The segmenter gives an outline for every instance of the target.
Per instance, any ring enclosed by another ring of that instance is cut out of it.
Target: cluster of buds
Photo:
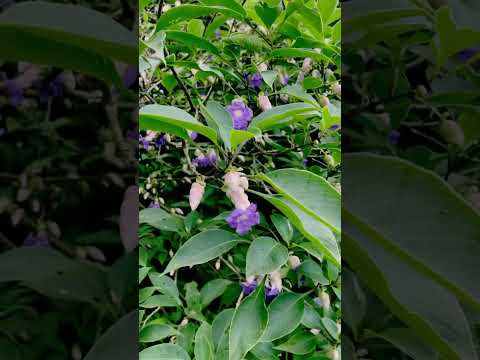
[[[245,210],[250,206],[250,202],[248,196],[244,191],[248,189],[249,185],[247,177],[243,174],[239,172],[235,171],[229,171],[224,177],[224,188],[226,192],[227,197],[231,200],[234,205],[236,209],[240,209]]]

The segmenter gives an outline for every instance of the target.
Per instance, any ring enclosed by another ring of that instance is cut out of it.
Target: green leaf
[[[312,244],[316,250],[320,251],[333,263],[338,267],[340,267],[340,252],[338,244],[331,230],[326,226],[308,213],[304,211],[289,200],[280,196],[271,196],[259,193],[255,193],[268,201],[284,214],[301,233],[312,242]]]
[[[268,325],[261,339],[262,342],[270,342],[290,334],[300,325],[304,311],[304,296],[292,293],[281,293],[268,307],[269,318]]]
[[[145,343],[152,342],[156,342],[172,336],[175,336],[179,333],[175,329],[170,326],[161,324],[149,324],[140,330],[139,335],[139,342]]]
[[[309,278],[317,284],[320,284],[324,286],[330,284],[330,281],[324,276],[323,271],[320,265],[319,265],[315,262],[311,260],[306,260],[301,264],[297,271],[303,274]]]
[[[30,1],[16,4],[1,13],[0,18],[0,34],[5,45],[11,31],[15,31],[20,36],[32,39],[24,45],[34,46],[33,39],[43,38],[42,47],[51,42],[56,42],[68,47],[72,46],[82,50],[93,52],[107,58],[133,64],[138,63],[138,47],[136,35],[110,17],[104,14],[86,7],[55,3]],[[88,19],[88,26],[85,26],[85,19]]]
[[[183,221],[179,216],[173,215],[169,213],[162,209],[154,208],[147,208],[139,211],[139,224],[145,223],[159,230],[164,231],[168,231],[177,232],[183,230]]]
[[[272,70],[268,70],[270,71],[265,71],[260,73],[263,79],[268,86],[272,89],[273,89],[273,84],[275,80],[277,77],[277,72]]]
[[[359,332],[361,323],[365,316],[367,308],[366,297],[355,275],[351,272],[347,270],[342,270],[342,289],[344,293],[349,294],[343,299],[342,306],[342,319],[350,328],[356,336]]]
[[[242,241],[236,234],[223,230],[215,229],[217,230],[208,230],[200,233],[189,239],[186,243],[182,245],[166,267],[164,274],[168,273],[173,270],[176,270],[180,268],[205,263],[221,255],[230,250]]]
[[[477,285],[473,272],[480,256],[479,231],[479,214],[444,181],[437,175],[406,161],[396,158],[362,154],[349,154],[345,162],[347,171],[352,176],[345,177],[343,186],[348,191],[346,199],[351,199],[344,204],[343,216],[404,261],[417,270],[427,275],[447,288],[463,300],[477,307],[480,307],[480,289]],[[374,204],[369,200],[373,196],[383,200]],[[360,189],[357,184],[363,184]]]
[[[349,218],[343,218],[342,223],[343,233],[342,254],[352,268],[363,281],[397,317],[401,320],[446,358],[454,360],[476,358],[473,341],[468,322],[458,301],[453,294],[382,247],[379,242],[352,223]],[[382,180],[385,173],[386,167],[382,167]]]
[[[264,25],[268,28],[272,28],[271,27],[280,13],[280,10],[276,7],[270,7],[266,4],[264,3],[260,3],[262,4],[257,4],[255,7],[255,11],[258,16],[262,21]]]
[[[249,126],[249,130],[250,129],[255,127],[261,130],[268,130],[273,128],[283,123],[287,120],[291,120],[292,116],[316,110],[316,108],[310,104],[302,103],[292,103],[289,104],[277,106],[260,114],[253,118]]]
[[[284,241],[288,244],[289,244],[293,237],[293,228],[288,218],[278,214],[272,214],[270,218],[276,229]]]
[[[311,352],[315,349],[317,341],[316,336],[310,333],[301,332],[295,334],[291,337],[285,342],[273,348],[275,349],[299,355],[307,354]]]
[[[280,48],[272,51],[269,57],[275,58],[279,58],[277,57],[284,58],[310,58],[319,62],[325,61],[329,63],[335,64],[335,60],[321,52],[317,52],[313,49],[291,48]]]
[[[231,9],[239,14],[243,17],[246,17],[246,13],[244,9],[241,4],[239,4],[237,0],[200,0],[199,2],[205,5],[212,6],[220,6]]]
[[[190,5],[180,5],[182,6],[175,7],[164,13],[160,18],[157,23],[156,28],[157,31],[167,28],[179,22],[218,13],[240,20],[244,19],[243,18],[242,14],[228,7],[224,6],[212,6]]]
[[[309,94],[299,85],[297,84],[293,84],[295,85],[289,85],[283,88],[279,91],[279,93],[288,95],[292,97],[296,98],[312,105],[318,108],[320,107],[316,100]]]
[[[338,5],[338,0],[323,0],[317,2],[317,6],[320,13],[322,22],[324,25],[328,25],[328,21],[337,7]]]
[[[168,40],[180,42],[191,47],[205,50],[217,56],[221,56],[220,52],[215,45],[199,36],[187,32],[177,31],[166,31],[167,39]]]
[[[341,213],[341,206],[340,195],[336,189],[325,179],[309,171],[296,169],[281,169],[262,175],[262,179],[269,183],[272,187],[282,195],[286,197],[312,216],[317,219],[337,233],[340,233]]]
[[[109,328],[100,338],[97,342],[90,350],[85,357],[84,360],[95,360],[114,359],[127,358],[131,359],[138,356],[138,348],[137,344],[138,338],[136,332],[131,330],[137,328],[138,324],[138,312],[135,310],[124,316]],[[120,342],[124,346],[117,346]]]
[[[246,258],[246,277],[257,275],[261,276],[277,270],[288,261],[288,249],[280,243],[269,237],[262,236],[255,239],[251,244],[248,250]]]
[[[172,297],[168,295],[155,295],[148,298],[141,304],[140,303],[140,307],[149,309],[152,308],[175,307],[178,307],[179,305],[177,300]]]
[[[434,359],[438,357],[437,353],[414,334],[410,328],[390,328],[379,332],[375,332],[367,329],[365,332],[366,338],[379,338],[387,341],[412,358],[418,360],[427,360]]]
[[[214,360],[214,350],[212,336],[212,330],[211,326],[207,323],[203,322],[196,332],[195,339],[195,346],[194,348],[195,360]]]
[[[339,333],[337,325],[332,319],[323,317],[325,318],[320,319],[323,327],[330,336],[334,339],[338,339],[339,335]]]
[[[169,129],[185,139],[189,139],[189,136],[185,129],[197,132],[207,137],[215,143],[217,143],[217,136],[214,130],[202,124],[185,111],[172,106],[158,105],[146,105],[140,109],[139,118],[140,128],[165,132]],[[169,127],[165,127],[166,124]]]
[[[212,324],[212,335],[214,346],[216,350],[217,355],[226,353],[228,359],[228,337],[230,325],[235,311],[234,309],[226,309],[219,313],[215,318]]]
[[[273,349],[273,344],[271,343],[259,343],[251,350],[250,354],[254,354],[253,355],[260,360],[277,360],[279,359],[278,354],[278,352]]]
[[[215,279],[206,283],[201,290],[200,295],[202,308],[207,306],[214,300],[219,297],[224,293],[228,286],[232,284],[232,282],[228,280],[224,279]]]
[[[152,283],[155,287],[157,289],[164,294],[168,295],[177,300],[178,304],[180,305],[182,304],[179,296],[179,292],[176,284],[174,280],[167,276],[156,273],[149,273],[149,278]]]
[[[43,248],[21,247],[0,254],[0,283],[16,281],[20,282],[25,286],[35,290],[49,298],[94,303],[110,298],[107,282],[107,272],[95,267],[74,261],[52,248]]]
[[[139,360],[191,360],[187,352],[181,347],[177,345],[173,344],[162,344],[147,348],[143,350],[139,353]]]
[[[139,284],[143,281],[148,274],[151,269],[150,267],[143,267],[139,269]]]
[[[193,19],[188,23],[187,28],[187,30],[189,33],[194,35],[198,37],[202,37],[205,29],[205,27],[202,20],[198,19]]]
[[[268,312],[266,307],[264,298],[265,296],[263,283],[257,287],[256,291],[245,299],[236,310],[233,316],[229,336],[229,360],[242,360],[245,356],[260,340],[267,326],[268,320]]]

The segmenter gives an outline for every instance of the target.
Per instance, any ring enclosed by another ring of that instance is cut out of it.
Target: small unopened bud
[[[11,217],[11,222],[13,226],[17,226],[22,220],[24,216],[24,210],[21,208],[17,208],[14,212]]]
[[[329,98],[323,95],[320,98],[320,105],[323,107],[328,106],[330,103]]]
[[[106,262],[106,258],[103,252],[103,251],[96,247],[92,246],[87,246],[86,249],[88,257],[97,262],[102,262],[100,263]]]
[[[340,355],[337,349],[333,349],[329,351],[328,356],[331,360],[340,360]]]
[[[330,297],[324,290],[320,291],[318,295],[318,299],[320,300],[321,305],[325,310],[329,310],[330,308]]]
[[[329,167],[335,167],[335,162],[334,158],[330,155],[329,154],[325,154],[324,156],[324,160]]]
[[[192,210],[193,211],[197,209],[203,197],[205,189],[205,185],[198,182],[194,182],[196,183],[193,183],[190,190],[189,199],[189,203]]]
[[[320,330],[318,329],[314,329],[316,328],[310,330],[310,332],[314,335],[318,335],[320,334]]]
[[[312,59],[310,58],[305,58],[302,65],[302,70],[304,73],[308,73],[311,70],[312,66]]]
[[[215,264],[215,268],[217,271],[220,270],[221,264],[220,260],[217,260]]]
[[[179,208],[176,208],[174,209],[175,213],[176,213],[180,215],[184,215],[184,214],[183,210]]]
[[[301,262],[298,256],[292,255],[294,256],[290,256],[288,260],[290,266],[292,270],[296,270],[301,264]]]
[[[337,82],[332,85],[332,90],[334,93],[335,94],[340,97],[341,95],[341,85]]]
[[[268,65],[265,63],[263,63],[258,66],[258,71],[260,72],[264,72],[268,70]]]
[[[271,103],[268,97],[269,96],[261,95],[258,98],[258,103],[261,110],[264,111],[270,110],[272,107]]]
[[[450,144],[456,145],[462,147],[464,146],[465,142],[465,138],[463,129],[454,121],[450,120],[443,120],[440,125],[440,132],[444,139]]]
[[[50,233],[56,237],[59,238],[61,235],[61,231],[57,223],[56,223],[52,221],[48,221],[47,223],[47,227]]]
[[[428,94],[428,92],[425,86],[423,85],[418,85],[415,91],[416,95],[422,98],[426,97]]]
[[[74,75],[72,71],[67,70],[65,71],[64,71],[62,75],[63,77],[63,83],[67,91],[72,92],[75,90],[76,86],[76,80]]]

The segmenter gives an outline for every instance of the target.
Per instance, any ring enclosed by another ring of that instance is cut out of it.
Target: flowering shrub
[[[242,1],[203,0],[184,2],[176,1],[144,2],[141,14],[140,95],[139,186],[141,206],[140,217],[140,359],[163,358],[190,359],[267,359],[286,358],[305,359],[340,358],[340,106],[339,57],[340,14],[336,1]]]

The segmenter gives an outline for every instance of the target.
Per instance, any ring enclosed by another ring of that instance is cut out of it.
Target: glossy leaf
[[[207,323],[203,322],[196,332],[195,339],[195,346],[194,348],[195,360],[214,360],[214,349],[212,337],[212,330],[211,326]]]
[[[203,38],[193,34],[185,32],[177,31],[166,31],[167,39],[168,40],[179,42],[192,47],[205,50],[215,55],[220,56],[220,53],[216,46],[207,40],[203,39]]]
[[[316,108],[310,104],[302,103],[293,103],[289,104],[277,106],[260,114],[253,118],[249,126],[249,129],[254,128],[258,128],[261,130],[268,130],[280,125],[293,116],[315,110]]]
[[[159,230],[164,231],[170,231],[175,232],[180,231],[183,227],[183,221],[179,216],[173,215],[169,213],[162,209],[154,208],[148,208],[140,211],[139,214],[139,224],[145,223],[150,225]]]
[[[183,348],[178,345],[172,344],[162,344],[147,348],[143,350],[139,353],[139,360],[191,360],[189,355]]]
[[[256,291],[245,299],[236,310],[233,316],[229,336],[229,360],[242,360],[247,353],[259,342],[267,326],[268,320],[268,312],[265,303],[264,296],[265,296],[263,284],[257,287]]]
[[[200,292],[201,302],[202,307],[206,307],[214,300],[222,295],[225,291],[232,283],[231,281],[224,279],[215,279],[206,283],[202,288]]]
[[[151,342],[155,342],[160,341],[166,338],[177,335],[177,331],[170,326],[161,324],[149,324],[140,330],[139,335],[139,342],[146,343]]]
[[[261,339],[262,342],[270,342],[278,339],[290,334],[300,325],[304,311],[304,296],[292,293],[283,293],[276,298],[268,307],[269,319],[268,325]]]
[[[310,333],[301,332],[295,334],[291,337],[285,342],[278,345],[274,347],[275,349],[285,351],[289,353],[300,355],[304,355],[312,352],[315,348],[317,340],[316,341],[316,336]]]
[[[227,231],[216,229],[218,230],[208,230],[200,233],[192,237],[184,244],[180,248],[171,260],[165,269],[164,274],[180,268],[205,263],[221,255],[230,250],[242,241],[236,234]]]
[[[277,270],[288,261],[288,249],[277,241],[269,237],[262,236],[255,239],[251,244],[248,250],[246,260],[246,277],[257,275],[259,276],[267,274]]]

